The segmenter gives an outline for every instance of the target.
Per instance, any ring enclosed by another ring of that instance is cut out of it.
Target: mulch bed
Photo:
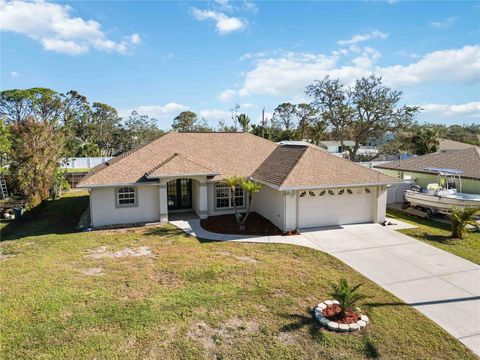
[[[360,315],[355,312],[352,310],[347,310],[345,316],[341,316],[340,313],[340,307],[336,304],[335,304],[328,307],[322,311],[323,315],[330,320],[336,322],[340,324],[351,324],[356,323],[359,319],[360,321]]]
[[[257,213],[253,212],[248,216],[245,226],[245,230],[241,231],[236,221],[234,214],[214,216],[209,217],[206,219],[201,220],[201,225],[205,230],[216,233],[246,235],[281,235],[282,231],[275,226],[275,225],[265,218]]]

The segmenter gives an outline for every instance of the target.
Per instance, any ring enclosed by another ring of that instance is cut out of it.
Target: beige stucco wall
[[[279,228],[282,230],[285,230],[285,205],[284,192],[278,191],[264,185],[259,192],[254,194],[252,208],[253,210],[269,220]],[[295,207],[295,204],[292,206]]]
[[[382,169],[377,169],[383,173],[400,179],[404,179],[410,177],[414,179],[416,184],[422,187],[427,187],[428,184],[437,182],[437,176],[433,174],[428,174],[413,172]],[[480,181],[471,179],[462,179],[462,192],[476,194],[480,194]],[[403,177],[401,176],[403,172]]]
[[[111,225],[144,222],[158,222],[160,217],[159,194],[159,186],[136,186],[137,192],[137,205],[130,207],[116,207],[116,195],[115,193],[116,187],[109,187],[95,188],[90,190],[90,208],[91,212],[92,226],[97,227]]]

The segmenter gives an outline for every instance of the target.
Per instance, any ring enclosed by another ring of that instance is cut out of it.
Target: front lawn
[[[418,226],[414,229],[398,230],[407,235],[408,235],[456,255],[480,265],[480,232],[467,232],[465,238],[461,240],[451,238],[451,232],[449,224],[439,222],[427,219],[421,219],[394,209],[387,209],[387,216]]]
[[[331,256],[311,249],[287,245],[269,244],[246,244],[234,242],[202,242],[170,226],[73,233],[74,222],[66,212],[78,214],[87,202],[78,193],[47,205],[48,218],[67,220],[70,230],[58,220],[47,225],[44,217],[37,218],[41,225],[30,223],[20,232],[9,232],[8,241],[0,242],[0,334],[1,359],[57,358],[86,359],[140,358],[157,359],[254,359],[360,359],[369,358],[400,359],[476,359],[474,355],[459,342],[427,318]],[[313,318],[311,310],[318,302],[329,298],[330,284],[344,277],[351,283],[365,283],[361,290],[371,297],[363,302],[362,308],[372,320],[366,331],[352,334],[340,334],[321,330]]]

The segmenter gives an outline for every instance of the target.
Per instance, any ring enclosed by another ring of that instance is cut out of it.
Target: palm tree
[[[237,120],[240,125],[241,125],[243,133],[244,132],[249,132],[250,128],[250,119],[248,115],[242,113],[237,116]]]
[[[232,176],[225,179],[224,182],[230,189],[230,199],[234,209],[235,213],[235,217],[237,221],[237,223],[240,223],[240,215],[237,208],[235,196],[236,188],[237,186],[241,185],[242,181],[242,178],[236,176]]]
[[[333,291],[328,294],[339,302],[339,306],[341,310],[340,313],[342,317],[345,316],[347,310],[351,310],[357,302],[368,297],[363,294],[358,293],[358,289],[364,284],[359,284],[355,286],[350,286],[345,278],[341,278],[338,284],[332,284],[332,289]]]
[[[242,219],[240,225],[240,227],[243,231],[245,228],[245,223],[251,211],[252,200],[253,198],[253,194],[259,191],[260,191],[263,186],[263,184],[253,181],[249,179],[243,179],[241,182],[241,187],[242,187],[244,191],[246,191],[248,195],[247,210],[245,215]]]
[[[474,216],[479,215],[480,213],[480,208],[474,208],[468,207],[463,209],[453,208],[451,212],[451,223],[452,237],[454,238],[463,239],[465,231],[468,225],[470,225],[478,228],[479,224],[474,220]]]

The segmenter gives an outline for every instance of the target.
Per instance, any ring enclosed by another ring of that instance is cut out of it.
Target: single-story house
[[[320,141],[319,144],[320,146],[325,147],[325,148],[329,153],[340,154],[347,150],[343,146],[340,141],[329,141],[325,140],[327,141]],[[344,143],[345,147],[352,147],[356,144],[355,143],[354,141],[346,140],[348,141],[344,141]]]
[[[425,170],[427,168],[443,168],[454,169],[462,171],[461,177],[462,181],[462,191],[465,193],[480,194],[480,147],[469,147],[462,150],[439,152],[411,158],[404,160],[397,160],[385,164],[375,165],[374,167],[387,175],[406,180],[411,179],[418,185],[426,188],[428,184],[437,182],[437,174],[431,171]]]
[[[177,217],[185,211],[193,212],[200,218],[233,213],[233,200],[239,208],[245,209],[247,198],[241,187],[236,190],[232,201],[230,189],[221,181],[230,176],[245,176],[264,184],[263,188],[253,196],[252,210],[265,217],[282,230],[354,223],[381,222],[385,220],[387,185],[398,182],[398,180],[349,161],[339,158],[315,146],[303,145],[280,145],[248,133],[181,133],[171,132],[146,145],[115,158],[93,169],[78,186],[89,190],[90,200],[90,214],[93,227],[144,222],[166,222],[173,213]]]

